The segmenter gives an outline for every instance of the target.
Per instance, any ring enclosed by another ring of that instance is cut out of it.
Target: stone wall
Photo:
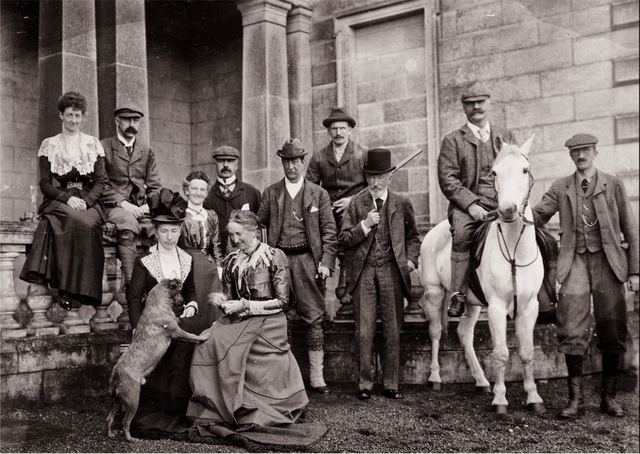
[[[26,211],[35,212],[41,199],[37,177],[38,169],[37,153],[39,145],[37,141],[38,96],[38,2],[23,2],[3,1],[0,27],[1,55],[1,80],[0,87],[1,101],[0,118],[1,122],[0,141],[1,157],[0,218],[4,220],[18,220]],[[55,116],[57,112],[56,106],[52,106],[51,115]]]

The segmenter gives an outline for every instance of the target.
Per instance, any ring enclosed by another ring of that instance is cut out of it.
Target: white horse
[[[528,203],[530,191],[530,181],[528,155],[533,141],[533,136],[521,147],[504,143],[500,138],[496,143],[499,153],[492,167],[498,199],[499,218],[491,223],[477,273],[488,304],[488,316],[493,345],[493,356],[496,366],[493,407],[497,413],[507,413],[506,389],[504,381],[505,365],[509,356],[506,339],[507,314],[515,321],[520,356],[524,370],[524,387],[527,393],[528,408],[539,414],[545,411],[543,402],[537,391],[533,373],[534,346],[533,341],[533,332],[538,314],[538,303],[537,294],[542,284],[544,275],[543,262],[536,241],[531,209]],[[431,373],[428,380],[435,389],[440,389],[441,383],[438,355],[441,335],[448,322],[445,296],[450,290],[450,270],[451,238],[448,221],[442,221],[425,236],[420,250],[420,274],[425,293],[421,302],[429,318],[429,332],[432,345]],[[491,389],[473,349],[473,331],[481,309],[479,305],[467,304],[468,317],[461,317],[457,331],[478,390],[487,392]],[[468,302],[473,303],[479,300],[469,291]]]

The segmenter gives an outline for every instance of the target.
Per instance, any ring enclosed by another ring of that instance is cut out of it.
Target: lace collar
[[[64,175],[70,172],[74,167],[82,175],[92,173],[98,157],[104,157],[105,153],[103,148],[98,139],[92,136],[79,132],[77,142],[72,142],[61,133],[57,135],[46,139],[42,143],[37,156],[46,156],[50,163],[52,173],[59,175]]]
[[[151,275],[157,282],[161,282],[164,278],[162,271],[159,254],[158,247],[159,246],[155,245],[149,249],[150,254],[141,258],[141,262],[147,269]],[[191,256],[180,248],[176,246],[176,249],[178,253],[178,259],[180,263],[181,277],[182,282],[184,283],[191,269]]]

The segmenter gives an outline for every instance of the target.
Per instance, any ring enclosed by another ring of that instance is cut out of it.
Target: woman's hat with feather
[[[148,203],[151,217],[153,222],[158,223],[181,223],[185,218],[185,213],[187,206],[187,201],[181,197],[180,193],[174,192],[167,188],[162,188],[160,192],[152,194],[148,199]]]

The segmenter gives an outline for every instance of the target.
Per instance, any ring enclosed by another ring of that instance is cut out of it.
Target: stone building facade
[[[493,87],[493,121],[514,130],[521,143],[535,132],[532,167],[536,180],[531,201],[536,202],[553,180],[571,172],[573,167],[562,143],[575,132],[590,132],[600,137],[598,166],[623,178],[638,214],[638,2],[601,0],[249,0],[226,1],[102,0],[23,1],[1,0],[1,53],[1,221],[16,221],[26,211],[36,211],[39,200],[36,151],[42,139],[60,131],[55,99],[64,91],[78,90],[87,96],[90,106],[83,132],[104,138],[114,133],[113,107],[131,101],[147,111],[142,132],[151,140],[165,185],[176,190],[190,170],[200,169],[214,176],[210,150],[225,143],[242,149],[242,178],[262,189],[283,176],[275,152],[289,135],[299,136],[305,145],[318,150],[329,141],[321,122],[333,106],[345,106],[359,121],[354,135],[363,145],[390,147],[397,162],[418,148],[425,151],[394,176],[393,189],[410,197],[421,221],[433,223],[443,219],[446,207],[437,185],[434,169],[442,136],[465,122],[458,98],[462,87],[478,79]]]

